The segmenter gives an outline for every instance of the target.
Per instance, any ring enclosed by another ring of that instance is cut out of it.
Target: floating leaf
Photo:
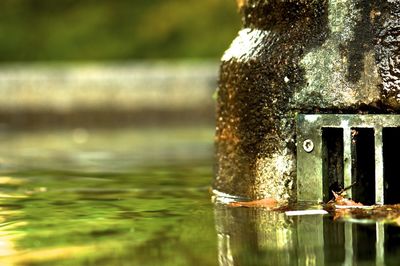
[[[265,198],[263,199],[245,202],[233,202],[229,203],[229,206],[234,207],[257,207],[268,208],[273,209],[278,207],[278,201],[272,198]]]

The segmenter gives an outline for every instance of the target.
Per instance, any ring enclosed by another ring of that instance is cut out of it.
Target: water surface
[[[216,260],[217,245],[212,207],[208,190],[212,173],[211,162],[213,129],[200,127],[193,129],[176,128],[172,129],[155,128],[93,131],[78,129],[57,131],[3,134],[1,138],[4,144],[1,153],[2,169],[0,203],[0,229],[1,265],[185,265],[189,264],[212,265]]]
[[[283,212],[273,212],[260,208],[235,208],[211,202],[209,188],[212,176],[213,154],[213,128],[157,128],[98,130],[75,129],[69,130],[28,132],[22,133],[10,132],[2,134],[0,190],[0,265],[385,265],[398,265],[400,230],[397,226],[366,221],[335,221],[328,215],[289,217]]]

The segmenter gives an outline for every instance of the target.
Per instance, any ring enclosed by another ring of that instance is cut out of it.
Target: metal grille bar
[[[400,115],[350,115],[328,114],[300,114],[297,118],[297,188],[299,201],[314,201],[321,202],[329,200],[329,191],[333,186],[347,187],[357,181],[357,186],[363,186],[356,177],[355,172],[362,176],[362,169],[355,169],[355,167],[362,167],[355,162],[358,156],[354,152],[362,149],[364,144],[358,144],[354,135],[357,133],[357,129],[372,129],[374,133],[373,143],[374,155],[374,173],[375,179],[367,182],[372,182],[374,189],[374,199],[376,204],[385,204],[385,184],[387,187],[384,177],[386,169],[384,168],[385,162],[384,153],[385,145],[391,145],[391,143],[386,143],[382,133],[385,128],[400,128]],[[323,139],[322,134],[323,130],[327,131],[338,128],[343,130],[343,143],[332,143],[328,145],[328,152],[325,144],[323,143],[338,140]],[[338,175],[338,181],[332,182],[332,173],[327,173],[325,169],[332,169],[332,167],[336,167],[335,163],[343,166],[343,176]],[[350,188],[347,194],[350,198],[354,194],[354,188]],[[335,146],[339,147],[342,146],[342,150],[338,149],[330,151],[329,148]],[[360,145],[359,149],[354,149],[355,145]],[[325,164],[332,164],[330,168]]]

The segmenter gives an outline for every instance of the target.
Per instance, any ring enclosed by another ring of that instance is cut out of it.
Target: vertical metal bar
[[[385,265],[384,260],[384,239],[385,231],[384,224],[377,222],[376,225],[376,265]]]
[[[343,130],[343,153],[344,181],[344,188],[347,187],[351,186],[352,182],[352,160],[351,149],[352,145],[351,141],[352,141],[351,135],[351,131],[350,127],[344,127]],[[352,190],[351,188],[346,191],[347,196],[352,199]]]
[[[375,200],[376,204],[384,204],[384,187],[383,174],[384,176],[383,169],[383,153],[382,132],[382,127],[375,127],[374,136],[375,134]]]

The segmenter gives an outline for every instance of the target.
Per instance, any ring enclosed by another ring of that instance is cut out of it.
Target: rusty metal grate
[[[400,115],[340,115],[336,114],[310,115],[299,114],[297,118],[297,188],[299,201],[316,201],[320,202],[329,200],[332,196],[331,191],[354,185],[347,191],[347,195],[358,201],[369,204],[386,204],[400,202],[400,194],[396,189],[400,184],[400,133]]]

